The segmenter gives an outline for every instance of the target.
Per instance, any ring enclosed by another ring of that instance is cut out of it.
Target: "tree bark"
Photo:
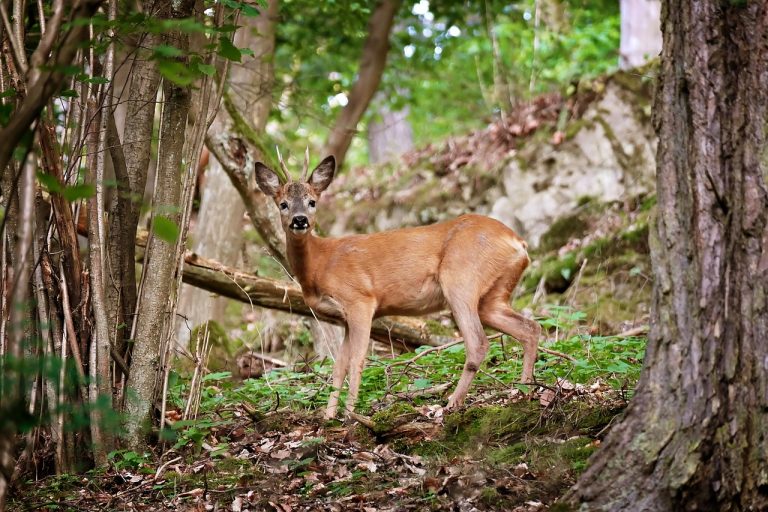
[[[134,323],[137,300],[137,289],[135,269],[135,251],[134,244],[141,211],[141,203],[145,190],[152,152],[153,126],[160,76],[150,51],[141,48],[151,48],[160,42],[157,35],[146,35],[138,46],[128,89],[127,104],[124,132],[121,145],[116,123],[111,113],[107,134],[107,143],[109,147],[118,189],[110,205],[109,226],[109,236],[107,242],[108,264],[107,308],[109,325],[116,329],[112,331],[114,347],[122,356],[126,357],[126,343]],[[156,0],[145,0],[145,12],[154,4]]]
[[[566,500],[581,510],[768,510],[768,306],[765,298],[768,286],[768,196],[764,163],[768,106],[768,1],[737,2],[665,0],[662,12],[663,45],[660,83],[657,90],[654,121],[659,138],[657,161],[658,216],[651,242],[655,278],[651,329],[643,373],[625,417],[611,432]]]
[[[398,111],[392,111],[383,105],[378,112],[380,118],[372,120],[368,123],[368,135],[369,163],[376,164],[386,162],[399,156],[412,149],[413,145],[413,131],[408,118],[408,107],[404,108]]]
[[[36,163],[33,156],[29,155],[28,160],[22,167],[18,185],[18,219],[16,223],[17,232],[12,235],[16,237],[13,259],[13,281],[10,288],[10,302],[9,329],[6,356],[11,360],[20,360],[23,356],[25,343],[29,343],[29,310],[34,308],[29,301],[30,283],[32,272],[32,241],[35,211],[34,207],[35,175]],[[22,371],[18,369],[4,378],[5,384],[0,402],[0,510],[3,510],[6,497],[12,477],[16,460],[15,453],[15,442],[20,419],[27,416],[25,398],[27,385]]]
[[[273,57],[275,42],[275,21],[278,15],[278,0],[271,0],[258,17],[242,17],[243,25],[235,35],[235,46],[252,48],[255,55],[242,64],[233,64],[229,76],[229,83],[233,104],[256,133],[263,132],[271,106],[271,96],[273,80]],[[241,228],[245,206],[219,160],[214,155],[206,172],[199,213],[193,236],[194,241],[193,250],[229,265],[237,265],[243,238]],[[178,310],[185,319],[177,323],[177,343],[186,347],[191,333],[190,328],[211,319],[219,321],[223,318],[226,300],[201,290],[183,285]],[[229,130],[231,121],[225,108],[220,110],[209,131],[214,134]]]
[[[134,450],[142,450],[146,445],[146,430],[151,424],[151,415],[155,398],[162,334],[168,318],[168,300],[174,280],[176,261],[176,242],[160,238],[154,234],[149,238],[144,272],[150,277],[144,281],[141,293],[141,312],[137,319],[128,388],[133,393],[126,401],[125,442]],[[164,103],[159,135],[157,172],[151,221],[153,234],[161,218],[180,226],[180,210],[181,188],[180,171],[183,167],[183,153],[188,115],[190,110],[190,89],[164,79],[163,84]],[[189,47],[189,36],[176,31],[170,35],[168,44],[172,44],[184,51]],[[191,15],[192,2],[182,2],[173,7],[172,17],[182,18]]]
[[[379,86],[390,47],[389,38],[395,16],[401,4],[401,0],[380,0],[370,18],[368,28],[368,36],[364,45],[358,71],[358,77],[350,92],[347,105],[342,109],[327,141],[324,155],[332,155],[336,157],[337,167],[341,168],[352,140],[357,132],[357,126]]]
[[[254,159],[262,158],[261,150],[246,143],[243,138],[233,132],[225,132],[214,136],[210,134],[206,137],[206,146],[216,158],[238,192],[253,225],[271,255],[285,268],[289,267],[286,255],[285,239],[280,224],[279,215],[271,204],[272,200],[260,191],[258,187],[246,174],[246,167],[254,165]]]

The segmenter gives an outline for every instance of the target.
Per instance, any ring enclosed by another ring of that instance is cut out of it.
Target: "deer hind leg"
[[[520,342],[523,347],[523,370],[521,378],[522,382],[533,382],[533,376],[534,364],[537,358],[538,342],[541,331],[540,325],[536,322],[526,318],[513,310],[506,302],[510,294],[501,294],[482,299],[480,306],[480,319],[484,325],[507,334]]]
[[[448,298],[449,304],[455,321],[465,342],[466,359],[460,380],[448,401],[447,407],[452,408],[460,406],[466,397],[469,387],[486,355],[489,347],[489,343],[480,320],[476,306],[472,306],[460,301],[453,302]]]
[[[350,356],[350,331],[349,327],[345,327],[345,336],[343,342],[338,348],[333,368],[332,379],[333,388],[330,394],[324,415],[324,419],[333,419],[336,415],[340,393],[346,376],[348,372]]]

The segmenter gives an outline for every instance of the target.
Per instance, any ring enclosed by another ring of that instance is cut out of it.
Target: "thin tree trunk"
[[[663,43],[661,75],[656,97],[655,122],[659,138],[657,161],[658,216],[651,243],[655,277],[651,329],[644,370],[635,396],[622,422],[614,428],[566,500],[581,510],[721,510],[768,510],[768,309],[768,195],[765,170],[761,161],[766,150],[766,119],[768,115],[768,1],[737,2],[665,0],[662,11]]]
[[[108,263],[107,309],[116,351],[126,358],[126,343],[134,323],[137,304],[137,289],[135,269],[135,253],[134,242],[141,212],[141,199],[144,194],[152,153],[153,125],[160,77],[155,61],[150,58],[150,52],[141,48],[150,48],[160,42],[158,36],[146,35],[140,42],[128,88],[127,110],[121,147],[116,125],[109,123],[107,136],[117,183],[117,190],[110,209],[109,239],[107,247]],[[145,13],[154,4],[155,0],[145,0]]]
[[[341,167],[352,140],[357,132],[357,126],[379,86],[390,47],[389,38],[394,19],[401,4],[401,0],[380,0],[370,18],[368,28],[368,36],[364,45],[358,72],[358,77],[349,94],[348,102],[339,115],[326,143],[325,155],[335,155],[337,163],[337,167]]]
[[[89,198],[87,202],[89,230],[88,237],[91,291],[93,295],[91,303],[94,316],[94,330],[90,341],[88,355],[89,388],[88,401],[95,404],[99,394],[104,391],[104,384],[109,385],[109,359],[102,362],[99,358],[99,352],[106,349],[108,356],[109,341],[104,296],[103,280],[102,239],[100,232],[103,228],[103,205],[98,203],[103,200],[103,194],[99,189],[103,180],[103,159],[100,128],[102,124],[103,111],[97,104],[98,92],[94,92],[88,100],[88,114],[87,119],[91,119],[86,144],[88,157],[87,162],[90,183],[97,187],[97,194]],[[100,427],[101,419],[98,408],[94,407],[90,409],[90,428],[94,459],[98,465],[106,464],[105,440]],[[106,387],[107,396],[111,396],[111,389]],[[104,372],[107,378],[99,382]]]
[[[145,280],[141,292],[141,311],[137,319],[130,376],[127,383],[132,395],[126,401],[125,441],[129,447],[139,451],[146,446],[146,435],[151,424],[152,413],[156,392],[162,335],[165,331],[164,327],[169,320],[168,301],[173,283],[176,264],[176,242],[162,239],[155,234],[149,238],[144,274],[152,277]],[[157,228],[158,223],[167,222],[180,226],[181,187],[180,174],[188,115],[190,110],[190,89],[164,79],[163,84],[164,104],[160,127],[156,180],[151,221],[153,233]],[[168,44],[172,44],[184,51],[189,46],[188,35],[175,32]],[[184,3],[172,12],[174,17],[187,17],[191,12],[192,2]]]
[[[254,131],[258,134],[264,130],[272,103],[271,98],[273,79],[273,57],[275,42],[275,24],[278,14],[278,0],[271,0],[258,17],[241,17],[242,26],[235,35],[235,46],[247,47],[254,51],[254,56],[241,64],[233,64],[229,76],[230,96],[235,107]],[[243,238],[242,223],[245,207],[231,181],[214,154],[206,173],[199,213],[193,236],[193,250],[229,265],[237,265]],[[185,348],[189,341],[190,329],[208,320],[222,321],[227,300],[195,288],[183,286],[179,303],[179,313],[184,318],[178,321],[177,342]],[[231,122],[226,109],[221,109],[209,131],[215,134],[227,130]]]
[[[15,361],[23,357],[25,340],[29,330],[26,325],[29,320],[29,309],[33,307],[29,301],[30,281],[32,273],[32,242],[34,219],[35,162],[33,156],[29,155],[23,167],[18,184],[18,215],[16,240],[13,257],[13,280],[11,290],[9,328],[6,355]],[[15,455],[15,443],[19,419],[26,415],[25,401],[26,377],[20,370],[16,370],[16,374],[4,379],[5,388],[0,401],[0,444],[0,510],[3,510],[6,497],[13,474],[16,460]]]

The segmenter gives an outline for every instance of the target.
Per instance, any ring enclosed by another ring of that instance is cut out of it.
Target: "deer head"
[[[302,237],[311,232],[315,225],[316,206],[321,194],[330,184],[333,180],[336,166],[335,158],[331,156],[326,157],[313,171],[309,178],[306,177],[309,162],[307,150],[302,176],[299,181],[294,181],[290,178],[290,174],[278,151],[279,160],[283,173],[278,173],[261,162],[255,163],[255,175],[258,186],[267,195],[273,198],[280,211],[283,229],[288,236]]]

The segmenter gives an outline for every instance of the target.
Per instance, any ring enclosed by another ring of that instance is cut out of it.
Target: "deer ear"
[[[277,174],[271,169],[262,163],[260,162],[256,162],[255,167],[255,176],[257,184],[263,193],[271,197],[275,196],[280,188],[280,182]]]
[[[320,193],[326,189],[333,180],[336,167],[335,157],[331,155],[325,158],[313,171],[308,181],[316,193]]]

